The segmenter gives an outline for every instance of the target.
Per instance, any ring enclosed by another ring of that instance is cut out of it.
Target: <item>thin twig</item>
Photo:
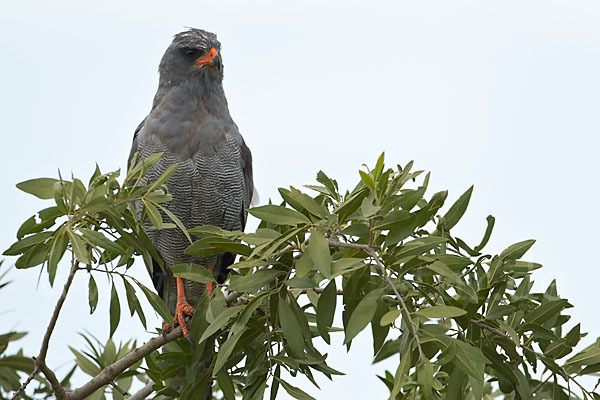
[[[45,362],[45,358],[47,354],[49,342],[57,321],[58,317],[63,305],[77,269],[77,262],[73,260],[71,269],[68,277],[65,283],[62,294],[58,300],[43,339],[41,348],[37,359],[42,362]]]
[[[130,397],[129,396],[128,400],[141,400],[145,399],[154,391],[153,388],[153,382],[151,382],[147,384],[141,389]]]
[[[129,393],[117,385],[114,381],[114,380],[110,382],[110,385],[115,389],[123,396],[128,396],[129,394]]]
[[[540,382],[532,391],[531,393],[534,394],[538,392],[543,386],[543,385],[547,383],[548,381],[554,374],[550,374],[545,380]]]
[[[328,239],[328,241],[329,245],[333,247],[348,248],[361,250],[367,252],[371,251],[373,249],[369,245],[353,243],[349,243],[341,242],[330,239]]]
[[[401,306],[403,316],[407,321],[412,334],[415,338],[420,357],[423,358],[424,356],[417,333],[415,324],[410,316],[410,313],[402,297],[397,290],[394,283],[387,274],[385,265],[383,264],[374,250],[371,246],[363,244],[351,243],[346,243],[328,239],[329,245],[333,247],[348,248],[360,250],[364,251],[372,257],[380,269],[384,277],[393,290],[399,301]]]
[[[302,289],[301,293],[304,294],[306,294],[309,290],[313,290],[314,292],[318,294],[322,293],[325,289],[326,288],[320,288],[320,287],[318,288]],[[338,289],[337,291],[337,295],[343,295],[343,291],[342,289]]]
[[[510,340],[510,337],[506,334],[499,330],[486,324],[482,321],[471,319],[470,322],[475,325],[491,332],[499,336],[504,337]],[[570,380],[577,385],[582,391],[582,392],[591,397],[591,393],[584,387],[574,378],[567,373],[563,371],[565,374],[560,376],[567,381],[567,385],[569,385]],[[546,356],[537,352],[532,348],[526,345],[520,344],[521,348],[534,354],[538,358],[546,358]],[[536,392],[538,389],[536,386]],[[556,374],[553,375],[556,376]]]
[[[386,268],[377,255],[374,250],[370,249],[367,251],[372,258],[373,258],[380,269],[384,277],[392,289],[399,301],[401,306],[403,316],[406,320],[408,324],[412,334],[415,339],[419,353],[420,358],[424,360],[424,355],[421,346],[419,338],[417,334],[417,328],[415,324],[410,316],[410,313],[402,297],[397,290],[395,284],[389,277],[386,272]]]
[[[48,350],[49,342],[68,292],[73,280],[74,276],[78,269],[77,263],[73,253],[72,258],[72,263],[70,272],[60,297],[59,298],[55,307],[41,344],[39,355],[35,359],[35,368],[18,390],[16,391],[11,400],[14,400],[26,387],[40,370],[41,370],[51,383],[55,392],[56,398],[60,399],[64,398],[65,392],[52,371],[46,366],[46,357]],[[55,380],[54,384],[51,380],[53,376]]]
[[[20,394],[36,376],[40,369],[40,365],[35,365],[34,369],[32,371],[28,377],[14,394],[11,400],[16,399]]]

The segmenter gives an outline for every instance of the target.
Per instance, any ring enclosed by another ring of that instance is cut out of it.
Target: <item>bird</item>
[[[220,43],[215,34],[201,29],[191,28],[175,35],[159,63],[159,83],[150,112],[135,130],[128,166],[154,154],[163,153],[139,184],[153,182],[174,164],[178,165],[174,174],[165,184],[173,199],[165,205],[182,223],[187,229],[203,225],[213,225],[223,229],[243,231],[254,189],[252,169],[252,155],[230,114],[223,86],[223,62]],[[211,292],[211,284],[206,285],[173,276],[169,268],[182,263],[193,263],[208,268],[220,284],[227,279],[228,267],[235,261],[235,254],[221,253],[207,257],[195,257],[184,254],[184,250],[190,244],[184,232],[178,229],[151,229],[146,222],[145,230],[164,265],[164,273],[155,260],[151,270],[153,283],[159,295],[163,298],[174,317],[173,326],[180,325],[184,335],[190,340],[185,318],[191,316],[203,292]],[[163,332],[171,329],[170,324],[165,323]],[[169,220],[163,213],[163,220]]]

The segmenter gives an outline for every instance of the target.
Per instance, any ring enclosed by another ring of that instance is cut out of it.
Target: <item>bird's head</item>
[[[166,51],[160,63],[159,70],[162,78],[174,84],[192,78],[206,78],[211,80],[215,80],[220,83],[223,76],[223,65],[220,52],[221,45],[215,34],[200,29],[190,28],[189,30],[176,34],[173,41]]]

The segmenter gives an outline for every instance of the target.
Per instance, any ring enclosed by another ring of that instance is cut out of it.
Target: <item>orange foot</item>
[[[189,337],[190,333],[185,320],[186,317],[192,317],[195,310],[186,300],[183,282],[181,278],[177,277],[177,294],[178,292],[175,314],[173,321],[173,327],[181,326],[183,334],[189,341]],[[171,331],[172,327],[170,324],[166,323],[163,326],[163,332],[167,333]]]

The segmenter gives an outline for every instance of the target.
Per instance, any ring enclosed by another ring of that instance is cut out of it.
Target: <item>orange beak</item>
[[[213,60],[218,53],[216,49],[215,48],[211,48],[208,53],[208,54],[202,56],[202,57],[198,58],[194,64],[194,65],[198,66],[199,65],[209,65],[213,63]]]

